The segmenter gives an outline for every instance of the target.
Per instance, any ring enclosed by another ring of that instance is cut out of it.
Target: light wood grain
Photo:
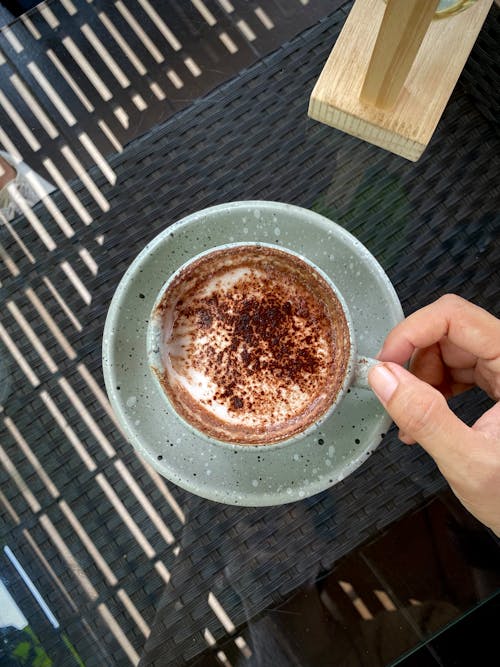
[[[368,67],[360,97],[362,102],[386,109],[391,109],[394,105],[406,79],[427,30],[434,16],[439,0],[387,0],[387,4]]]
[[[479,0],[464,12],[431,22],[395,105],[391,111],[363,103],[359,98],[386,5],[382,0],[357,0],[312,92],[309,107],[309,116],[414,161],[418,159],[430,140],[485,19],[493,0]]]

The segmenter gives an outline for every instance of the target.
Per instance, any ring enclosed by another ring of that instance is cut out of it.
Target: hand
[[[400,429],[400,437],[407,445],[418,441],[434,459],[456,496],[471,513],[500,537],[500,321],[484,310],[457,296],[447,295],[430,305],[419,310],[395,327],[388,336],[377,358],[382,362],[371,370],[368,377],[371,387]],[[480,387],[497,403],[480,417],[472,427],[468,427],[449,408],[446,399],[476,385]],[[410,359],[410,373],[401,367]]]

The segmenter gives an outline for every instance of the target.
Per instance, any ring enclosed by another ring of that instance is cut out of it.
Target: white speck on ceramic
[[[294,461],[298,461],[299,460],[299,456],[298,454],[294,454],[293,459]]]
[[[292,494],[292,490],[289,486],[286,490],[286,492],[289,496],[290,495]]]
[[[280,236],[281,232],[280,228],[279,227],[275,227],[274,229],[274,233],[276,236]]]
[[[243,233],[246,234],[248,234],[248,227],[244,227],[243,229]]]
[[[260,215],[260,211],[258,209],[254,209],[253,213],[255,218],[258,219],[260,219],[261,213]]]
[[[305,496],[305,492],[302,490],[300,490],[298,494],[300,498],[303,498]]]
[[[140,420],[135,420],[134,424],[135,426],[139,426],[141,422]]]
[[[132,408],[136,405],[137,401],[136,397],[135,396],[131,396],[127,399],[126,403],[127,407]]]
[[[327,458],[325,460],[325,465],[330,466],[332,465],[331,459]]]
[[[254,487],[258,487],[259,483],[259,481],[255,479],[253,480],[252,481],[252,486]]]
[[[335,447],[332,445],[331,445],[328,450],[327,456],[331,458],[334,456],[335,451]]]

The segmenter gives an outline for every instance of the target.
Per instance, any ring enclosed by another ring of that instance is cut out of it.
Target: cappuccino
[[[280,442],[304,431],[320,419],[333,403],[341,390],[348,371],[351,349],[349,326],[342,304],[324,277],[304,259],[279,247],[254,244],[241,244],[217,248],[196,258],[179,270],[168,284],[151,316],[160,334],[157,340],[162,367],[153,369],[176,412],[187,422],[210,438],[237,444],[262,445]]]

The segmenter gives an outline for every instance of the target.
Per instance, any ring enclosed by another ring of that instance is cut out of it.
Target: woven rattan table
[[[498,8],[494,6],[427,151],[416,165],[306,118],[310,92],[351,6],[322,0],[248,1],[59,0],[39,6],[0,31],[0,148],[22,160],[57,187],[49,197],[0,227],[0,498],[0,581],[28,624],[13,620],[0,627],[0,664],[121,665],[247,664],[251,665],[348,664],[327,655],[307,663],[290,646],[266,653],[259,648],[259,634],[247,632],[266,610],[278,608],[297,591],[326,576],[339,561],[436,497],[447,486],[433,462],[419,447],[404,447],[391,429],[376,452],[350,478],[305,501],[276,508],[243,509],[211,503],[177,488],[145,464],[125,440],[105,395],[101,367],[101,341],[105,317],[116,286],[132,259],[157,233],[186,214],[216,203],[247,199],[269,199],[297,204],[327,215],[359,238],[379,260],[391,279],[407,314],[447,292],[457,293],[499,315],[500,286]],[[489,403],[481,392],[471,392],[454,403],[464,420],[474,421]],[[37,652],[53,662],[34,663]],[[30,662],[17,662],[25,649]],[[309,642],[304,622],[301,642]]]

